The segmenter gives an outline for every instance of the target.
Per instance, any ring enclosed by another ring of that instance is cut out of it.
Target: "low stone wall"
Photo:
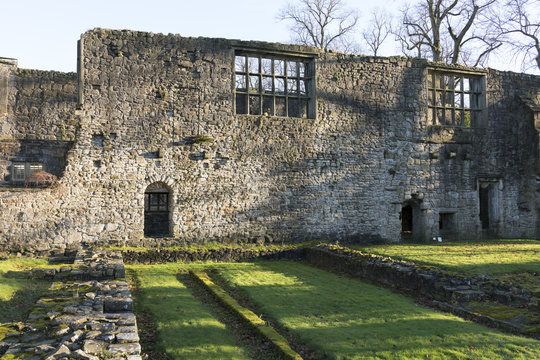
[[[347,273],[353,276],[371,280],[410,293],[419,294],[428,299],[440,301],[458,302],[479,301],[491,301],[536,309],[538,305],[538,298],[524,290],[498,282],[491,281],[484,276],[468,277],[448,271],[371,254],[367,254],[346,248],[327,244],[322,244],[315,247],[306,248],[306,257],[309,262],[320,267]]]
[[[333,245],[322,244],[317,246],[306,249],[306,257],[309,262],[318,267],[346,273],[358,278],[367,279],[409,293],[417,298],[420,293],[422,303],[476,322],[488,326],[540,339],[538,316],[540,309],[538,294],[532,294],[524,289],[518,289],[512,284],[507,284],[482,275],[470,278],[451,272],[371,254],[367,254],[357,251]],[[496,315],[490,316],[488,312],[476,309],[484,304],[488,307],[493,306],[516,310],[520,309],[522,314],[507,320],[506,316]]]
[[[305,257],[305,248],[299,248],[273,249],[254,249],[232,248],[208,249],[199,249],[195,250],[183,249],[151,249],[143,251],[131,250],[126,250],[122,251],[123,258],[126,264],[130,264],[134,263],[151,264],[173,262],[213,261],[220,262],[232,262],[257,258],[270,259],[299,259]]]
[[[84,359],[88,360],[111,359],[140,360],[141,348],[139,342],[136,319],[132,309],[132,298],[124,277],[125,273],[120,251],[111,252],[80,250],[72,266],[63,265],[59,270],[35,270],[32,275],[43,276],[55,275],[53,283],[47,292],[36,304],[25,323],[21,325],[17,333],[8,334],[0,345],[5,351],[5,355],[12,355],[16,358],[33,359]]]

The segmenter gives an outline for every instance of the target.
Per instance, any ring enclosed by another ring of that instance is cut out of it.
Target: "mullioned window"
[[[486,107],[485,86],[485,77],[481,75],[435,70],[428,70],[427,91],[428,89],[428,118],[431,124],[436,125],[461,126],[464,127],[481,127],[483,124],[483,116]]]
[[[273,55],[239,52],[235,53],[235,112],[239,114],[260,115],[305,118],[314,118],[313,91],[313,63],[311,59],[288,57],[284,57]]]

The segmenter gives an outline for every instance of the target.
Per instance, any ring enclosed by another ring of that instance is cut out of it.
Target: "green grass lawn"
[[[0,341],[4,338],[5,334],[10,328],[10,323],[24,321],[28,313],[37,300],[50,284],[50,281],[29,279],[26,271],[34,267],[46,267],[47,261],[42,259],[26,258],[12,258],[5,260],[0,260]]]
[[[349,247],[362,251],[414,262],[420,264],[430,265],[470,275],[486,274],[492,275],[522,272],[533,272],[540,273],[540,241],[530,240],[488,240],[484,241],[464,242],[435,242],[427,244],[391,244],[364,246],[354,245]]]
[[[35,267],[46,267],[48,260],[31,258],[13,258],[0,261],[0,322],[10,322],[23,321],[32,306],[46,289],[50,285],[50,281],[43,280],[29,279],[28,275],[26,271]]]
[[[281,261],[219,266],[221,275],[226,281],[246,294],[260,311],[276,321],[295,335],[310,348],[333,359],[527,359],[540,358],[540,341],[506,334],[461,319],[452,315],[437,312],[419,306],[410,298],[354,279],[337,275],[299,263]]]
[[[141,308],[152,313],[156,320],[157,336],[157,350],[165,353],[174,359],[249,359],[243,349],[237,345],[234,336],[211,313],[207,307],[194,298],[191,292],[177,278],[178,273],[186,270],[187,266],[182,264],[166,264],[162,265],[136,265],[128,266],[128,274],[138,277],[140,294],[135,300]]]
[[[412,299],[352,278],[339,276],[301,263],[285,261],[262,261],[254,263],[134,265],[127,266],[136,273],[143,293],[136,298],[140,305],[153,313],[157,323],[159,347],[174,359],[246,359],[245,352],[237,346],[235,340],[225,326],[216,320],[208,309],[194,298],[189,290],[178,280],[177,273],[186,271],[191,268],[217,269],[226,282],[247,296],[254,305],[256,313],[267,319],[275,320],[309,348],[316,351],[319,358],[342,359],[527,359],[540,358],[540,341],[506,334],[461,319],[452,315],[441,313],[416,305]]]

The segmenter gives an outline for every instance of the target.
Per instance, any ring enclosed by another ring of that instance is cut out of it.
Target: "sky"
[[[0,57],[16,58],[20,68],[51,70],[66,72],[76,71],[76,57],[77,41],[82,33],[94,28],[125,29],[195,37],[199,36],[277,42],[289,42],[290,38],[287,23],[278,21],[275,14],[287,4],[288,0],[160,0],[156,1],[124,0],[0,0],[3,17],[0,23]],[[368,21],[370,10],[377,6],[384,6],[387,11],[396,13],[406,0],[345,0],[348,7],[360,10],[360,26]],[[389,40],[380,54],[384,56],[399,55],[398,46]],[[503,69],[507,64],[500,64],[496,68]]]

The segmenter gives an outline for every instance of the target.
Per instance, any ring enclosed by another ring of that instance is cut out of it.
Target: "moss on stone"
[[[9,334],[15,334],[19,333],[12,323],[0,323],[0,342]]]
[[[540,296],[540,276],[532,273],[526,272],[520,273],[506,274],[497,277],[497,280],[502,281],[506,283],[513,284],[517,287],[525,289],[535,296]]]
[[[208,136],[204,135],[199,135],[192,138],[193,143],[198,144],[214,142],[214,139]]]
[[[497,303],[487,302],[472,302],[468,304],[473,310],[475,312],[482,315],[502,320],[511,320],[515,319],[519,317],[527,317],[528,313],[527,308],[516,308],[501,304]]]

